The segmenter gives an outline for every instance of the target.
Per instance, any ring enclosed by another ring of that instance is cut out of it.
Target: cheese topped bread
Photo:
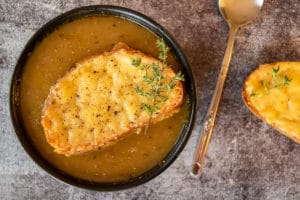
[[[277,62],[275,63],[261,65],[249,75],[244,84],[242,95],[246,104],[251,111],[260,118],[277,129],[279,131],[296,142],[300,144],[300,62]]]
[[[167,97],[166,101],[160,103],[158,111],[152,114],[152,115],[140,106],[146,104],[151,104],[152,99],[137,93],[136,86],[149,89],[150,86],[144,80],[145,72],[138,67],[133,65],[133,60],[139,59],[140,65],[146,65],[151,66],[154,62],[161,68],[163,64],[160,61],[141,52],[132,49],[122,43],[118,43],[111,52],[106,52],[102,54],[87,58],[79,62],[51,88],[43,108],[42,118],[41,122],[48,142],[54,148],[55,152],[69,156],[70,155],[82,153],[98,149],[113,143],[119,139],[123,138],[136,130],[146,126],[150,118],[152,123],[165,119],[178,111],[183,99],[183,87],[181,82],[177,81],[171,91],[165,90],[163,95]],[[163,72],[164,81],[168,82],[177,74],[168,66]]]

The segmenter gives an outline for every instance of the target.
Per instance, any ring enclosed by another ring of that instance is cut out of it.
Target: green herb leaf
[[[144,75],[143,76],[143,82],[148,84],[150,87],[143,88],[136,85],[135,90],[139,95],[148,97],[146,98],[152,102],[150,103],[141,103],[141,109],[151,114],[147,125],[144,132],[147,132],[148,127],[151,121],[152,115],[158,113],[160,109],[160,103],[164,102],[168,100],[167,92],[168,92],[174,88],[177,81],[184,81],[184,75],[180,72],[178,73],[172,78],[168,81],[164,80],[164,70],[168,67],[167,62],[167,56],[169,49],[163,40],[159,39],[156,43],[156,45],[159,50],[159,54],[158,59],[162,62],[154,62],[149,65],[143,64],[139,69],[143,71]],[[141,59],[137,58],[132,60],[132,65],[138,67],[141,63]]]
[[[141,70],[147,70],[151,67],[148,65],[143,65],[141,68]]]
[[[158,55],[159,60],[163,60],[165,55],[163,53],[159,53],[159,57]]]
[[[166,87],[168,91],[172,90],[175,86],[175,83],[178,81],[185,81],[183,73],[182,75],[181,72],[178,72],[175,77],[173,77],[170,81],[166,86]]]
[[[139,95],[144,96],[145,96],[143,89],[138,86],[137,87],[136,85],[135,90]]]
[[[283,80],[283,85],[285,86],[289,85],[292,80],[293,79],[288,78],[285,74]]]
[[[161,78],[162,73],[161,73],[159,65],[156,63],[152,63],[152,67],[151,65],[152,69],[152,72],[155,80],[156,79],[157,80]]]
[[[279,84],[278,79],[280,67],[279,65],[277,68],[272,68],[272,79],[274,87],[278,89],[281,89],[282,86],[288,86],[292,80],[293,79],[291,79],[286,75],[284,75],[282,79],[282,83],[280,83]],[[268,94],[269,93],[269,89],[272,89],[272,83],[268,83],[269,87],[268,87],[266,82],[265,81],[261,81],[261,84],[264,88],[265,94]]]
[[[138,67],[141,63],[141,59],[139,56],[138,58],[132,59],[131,65],[135,67]]]
[[[171,91],[174,87],[175,86],[174,83],[171,82],[167,84],[166,87],[168,91]]]
[[[154,97],[160,94],[160,90],[159,90],[156,88],[151,88],[151,91]]]
[[[156,46],[158,47],[159,51],[160,52],[158,57],[159,59],[160,60],[164,62],[166,61],[168,50],[169,52],[169,48],[165,43],[163,39],[160,39],[156,41]]]
[[[154,81],[153,77],[150,77],[150,76],[146,74],[146,75],[143,76],[144,83],[145,82],[147,83],[150,84]]]
[[[250,97],[253,97],[257,95],[255,92],[252,92],[250,95]]]
[[[174,79],[177,81],[185,81],[184,76],[181,72],[178,72],[175,77]]]
[[[154,114],[156,112],[157,108],[156,106],[152,106],[148,104],[144,104],[144,103],[141,105],[142,109],[151,114]]]
[[[144,96],[151,97],[153,95],[149,92],[146,92],[145,91]]]
[[[273,69],[272,76],[275,88],[279,87],[279,85],[277,81],[277,75],[280,69],[279,65],[276,70],[276,68],[271,68]]]
[[[160,100],[163,102],[166,102],[168,99],[168,97],[166,96],[160,96]]]
[[[278,66],[276,70],[276,68],[273,68],[273,70],[272,77],[275,78],[276,78],[278,73],[280,69],[280,66]]]

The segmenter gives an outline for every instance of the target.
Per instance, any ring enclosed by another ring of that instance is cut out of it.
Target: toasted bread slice
[[[249,75],[244,84],[242,95],[247,107],[258,117],[272,126],[280,132],[300,144],[300,62],[277,62],[275,63],[261,65]]]
[[[77,154],[99,149],[114,143],[119,139],[123,138],[136,130],[146,126],[151,115],[141,107],[142,103],[151,104],[152,100],[148,97],[138,94],[135,88],[137,86],[148,90],[150,86],[144,81],[145,72],[139,67],[133,66],[132,61],[138,58],[142,59],[140,65],[151,65],[156,62],[161,68],[162,63],[156,59],[146,55],[141,52],[131,49],[122,43],[118,43],[111,52],[106,52],[102,54],[91,57],[81,61],[52,87],[43,107],[42,120],[41,122],[48,142],[54,149],[56,153],[67,155]],[[151,124],[169,117],[178,111],[183,99],[183,87],[181,82],[176,82],[174,89],[170,91],[164,89],[164,95],[168,97],[166,101],[160,103],[159,111],[151,116]],[[176,75],[171,68],[166,68],[163,73],[164,81],[169,81]]]

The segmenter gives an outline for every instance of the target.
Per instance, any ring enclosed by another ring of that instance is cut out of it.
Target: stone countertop
[[[252,23],[244,27],[238,32],[230,67],[218,114],[216,125],[209,148],[203,173],[199,179],[194,179],[189,176],[190,164],[203,118],[210,102],[225,49],[229,31],[227,25],[218,12],[217,1],[197,0],[168,0],[164,1],[150,0],[136,0],[132,1],[114,0],[103,1],[99,0],[72,0],[68,1],[58,0],[0,0],[0,120],[0,199],[182,199],[296,199],[300,199],[300,146],[282,135],[250,113],[241,99],[242,84],[246,76],[261,63],[266,63],[285,60],[300,60],[300,0],[269,0],[265,2],[260,16]],[[199,101],[198,119],[191,137],[184,150],[173,164],[159,176],[143,185],[130,189],[117,192],[104,193],[85,190],[66,185],[52,178],[37,166],[29,157],[20,145],[14,132],[10,121],[8,104],[10,79],[17,59],[21,51],[33,33],[49,20],[58,15],[73,8],[93,4],[109,4],[127,7],[138,11],[152,18],[166,28],[175,38],[182,47],[191,65],[196,78]]]

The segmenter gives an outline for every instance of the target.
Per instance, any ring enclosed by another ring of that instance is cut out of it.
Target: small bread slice
[[[244,84],[243,89],[242,96],[247,107],[258,117],[272,126],[280,132],[296,142],[300,144],[300,62],[278,62],[274,63],[261,65],[249,75]]]
[[[136,92],[135,87],[147,88],[151,87],[144,80],[145,71],[141,70],[140,67],[133,66],[132,61],[135,59],[141,59],[140,65],[150,65],[156,63],[161,67],[162,63],[158,60],[136,50],[134,50],[122,43],[118,43],[111,52],[106,52],[102,54],[87,58],[79,62],[51,88],[43,108],[42,119],[42,123],[47,141],[53,147],[56,152],[67,156],[86,152],[99,149],[114,143],[118,140],[128,135],[136,130],[146,126],[151,115],[141,107],[142,103],[151,105],[151,98],[142,96]],[[183,88],[182,83],[178,81],[175,85],[174,89],[170,91],[165,90],[163,94],[169,98],[164,102],[160,103],[159,111],[151,116],[151,124],[169,117],[177,112],[183,100]],[[164,80],[169,81],[176,75],[172,69],[168,67],[163,72]]]

